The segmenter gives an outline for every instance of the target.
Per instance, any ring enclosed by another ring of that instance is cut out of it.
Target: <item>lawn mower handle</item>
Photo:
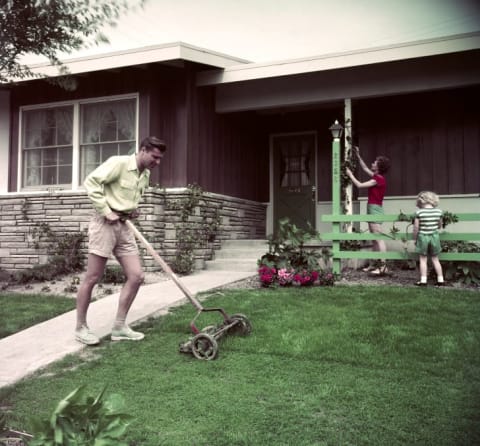
[[[202,305],[188,289],[180,280],[170,267],[157,253],[150,244],[130,220],[126,219],[124,222],[128,227],[140,241],[149,253],[157,262],[165,272],[176,284],[197,310],[202,311],[203,309]]]

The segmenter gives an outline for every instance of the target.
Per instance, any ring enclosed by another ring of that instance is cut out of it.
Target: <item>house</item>
[[[166,140],[168,151],[160,168],[152,174],[152,183],[161,185],[146,194],[142,229],[158,238],[157,248],[173,256],[176,234],[175,212],[168,208],[169,199],[185,192],[186,185],[197,184],[208,194],[206,216],[213,210],[222,218],[216,243],[229,238],[263,238],[275,229],[275,221],[286,215],[301,227],[309,222],[321,232],[329,229],[320,216],[330,212],[332,191],[330,125],[337,119],[346,126],[345,134],[358,141],[365,161],[383,153],[392,160],[385,203],[386,213],[408,212],[414,208],[414,198],[420,189],[432,189],[441,196],[443,208],[451,212],[480,212],[480,32],[384,47],[262,64],[253,63],[181,43],[149,47],[66,61],[78,85],[70,92],[42,80],[28,80],[0,87],[0,269],[24,268],[43,260],[28,244],[28,232],[34,222],[47,221],[58,231],[84,230],[91,208],[80,185],[88,172],[111,155],[131,152],[144,135],[154,134]],[[356,209],[363,212],[366,200],[363,194],[355,199]],[[54,75],[50,67],[40,66],[34,69]]]

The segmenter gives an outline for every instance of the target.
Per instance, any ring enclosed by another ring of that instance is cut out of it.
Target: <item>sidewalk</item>
[[[54,362],[69,354],[76,353],[87,347],[74,340],[74,331],[76,315],[74,310],[57,317],[0,340],[0,387],[10,385],[33,373],[37,370]],[[127,322],[133,326],[136,322],[154,314],[166,314],[172,305],[188,301],[172,280],[167,280],[155,284],[145,285],[141,287],[129,313]],[[182,278],[182,283],[194,294],[214,289],[252,276],[252,272],[203,270]],[[102,338],[110,334],[118,302],[118,293],[94,301],[90,306],[88,314],[88,323],[93,332]]]

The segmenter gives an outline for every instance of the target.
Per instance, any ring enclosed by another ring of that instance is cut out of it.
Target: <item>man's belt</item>
[[[116,213],[119,216],[121,221],[125,221],[125,220],[130,218],[132,213],[133,212],[128,212],[116,210],[117,209],[110,208],[112,212]]]

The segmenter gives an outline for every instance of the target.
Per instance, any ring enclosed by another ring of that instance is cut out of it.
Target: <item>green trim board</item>
[[[333,253],[333,259],[374,259],[397,260],[404,260],[413,258],[417,255],[413,252],[406,253],[399,251],[389,251],[382,253],[375,251],[338,251]],[[465,261],[480,261],[480,253],[468,253],[446,252],[439,255],[440,260]]]
[[[397,240],[401,241],[405,239],[409,240],[413,240],[413,234],[409,233],[401,232],[394,234],[379,233],[375,234],[367,232],[354,232],[350,233],[341,232],[337,233],[321,233],[321,240]],[[440,234],[440,240],[463,241],[480,241],[480,233],[448,233],[444,232]]]
[[[371,221],[394,222],[403,222],[408,223],[408,221],[398,219],[402,215],[413,218],[413,214],[386,214],[381,215],[359,214],[352,215],[340,214],[330,214],[328,215],[322,215],[321,220],[324,222],[367,222]],[[480,213],[462,213],[458,214],[454,214],[458,217],[459,221],[480,221]]]

